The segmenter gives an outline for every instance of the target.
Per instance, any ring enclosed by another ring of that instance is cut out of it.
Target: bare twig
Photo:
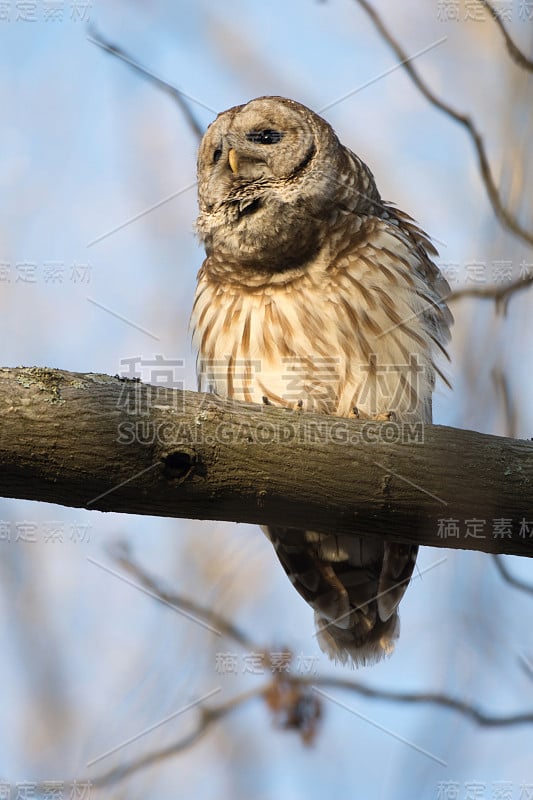
[[[265,664],[272,667],[272,677],[267,683],[238,695],[226,702],[210,708],[201,708],[198,720],[194,729],[171,745],[147,754],[93,778],[90,782],[96,787],[109,786],[141,770],[179,754],[191,747],[206,734],[213,724],[253,699],[261,698],[273,714],[274,724],[283,729],[290,729],[299,732],[304,743],[308,744],[314,740],[322,714],[322,705],[313,689],[317,687],[333,688],[354,692],[365,697],[399,703],[426,704],[443,707],[459,713],[483,727],[503,727],[533,723],[533,712],[499,716],[489,714],[462,700],[437,692],[403,692],[370,687],[358,681],[324,675],[304,676],[291,673],[288,666],[286,671],[276,673],[266,651],[262,650],[256,643],[222,615],[204,607],[189,598],[169,593],[160,589],[159,583],[151,577],[122,548],[114,554],[122,565],[144,586],[164,600],[202,617],[211,624],[218,627],[229,637],[240,645],[244,644],[256,653],[265,653]]]
[[[506,424],[505,435],[513,437],[516,436],[517,422],[517,414],[515,404],[513,400],[511,391],[507,377],[504,372],[500,367],[495,367],[491,374],[495,387],[500,395],[503,407],[503,415]]]
[[[89,28],[89,33],[88,40],[110,54],[120,59],[131,68],[153,83],[159,88],[167,93],[175,100],[196,137],[200,140],[204,134],[204,129],[197,119],[187,101],[190,100],[202,106],[212,112],[213,110],[196,99],[189,96],[183,92],[157,76],[141,65],[130,56],[120,47],[105,39],[97,30],[93,24]]]
[[[439,705],[457,711],[470,718],[482,726],[506,726],[533,722],[533,711],[520,714],[499,716],[488,714],[463,701],[441,693],[431,692],[400,692],[369,687],[358,681],[327,676],[306,676],[290,674],[286,672],[281,675],[281,680],[304,686],[320,686],[350,690],[367,697],[406,703],[408,702]],[[211,624],[216,625],[238,644],[245,644],[255,652],[261,652],[262,648],[248,636],[234,626],[232,622],[221,615],[198,604],[188,598],[181,598],[176,595],[165,594],[161,596],[165,599],[171,597],[177,606],[184,600],[183,608],[193,611]],[[146,574],[141,566],[133,564],[132,560],[123,556],[121,560],[122,565],[130,568],[138,580],[145,585],[156,586]],[[499,556],[495,556],[498,567],[509,582],[525,591],[533,592],[533,588],[509,576]],[[263,691],[268,692],[268,687]]]
[[[488,714],[463,701],[444,694],[432,692],[401,692],[383,689],[377,689],[364,685],[357,681],[326,676],[316,676],[311,678],[305,677],[297,678],[301,682],[305,682],[315,686],[324,686],[353,691],[366,697],[402,703],[438,705],[456,711],[484,727],[500,727],[533,723],[533,711],[518,714],[501,716]]]
[[[153,751],[131,761],[116,767],[91,779],[91,784],[97,788],[114,784],[139,771],[176,755],[190,748],[204,736],[215,722],[226,716],[252,699],[263,696],[269,687],[261,686],[245,692],[220,705],[209,708],[200,709],[199,719],[194,729],[186,735],[167,747]]]
[[[460,713],[482,727],[505,727],[533,723],[533,712],[499,716],[490,715],[465,702],[443,694],[430,692],[426,693],[402,692],[371,688],[356,681],[326,676],[307,677],[287,675],[274,679],[267,684],[240,694],[223,704],[201,711],[198,722],[193,731],[184,736],[168,747],[157,750],[119,766],[90,780],[95,787],[109,786],[122,780],[134,773],[179,754],[192,746],[207,733],[212,725],[252,699],[259,698],[265,700],[281,728],[299,730],[305,743],[310,743],[316,731],[316,726],[322,715],[321,705],[317,702],[307,715],[302,709],[309,703],[308,689],[315,687],[326,687],[352,691],[365,697],[401,703],[437,705]]]
[[[487,0],[478,0],[486,9],[490,13],[503,36],[509,54],[514,62],[521,67],[529,71],[533,71],[533,60],[529,59],[516,45],[505,27],[501,16],[491,3]]]
[[[500,194],[493,177],[482,136],[470,118],[465,114],[460,113],[435,95],[422,78],[405,51],[389,31],[380,15],[367,0],[355,0],[369,16],[382,37],[394,51],[401,62],[404,69],[420,92],[432,105],[463,126],[469,134],[477,154],[481,176],[494,211],[500,222],[517,236],[530,245],[533,245],[533,232],[524,228],[514,214],[504,206]]]
[[[505,285],[494,285],[482,287],[465,287],[452,292],[445,298],[447,302],[453,302],[457,300],[469,297],[474,297],[480,299],[495,300],[497,311],[506,313],[508,304],[511,296],[529,287],[533,282],[533,273]]]
[[[513,576],[509,571],[505,565],[503,557],[499,555],[493,555],[494,562],[500,574],[504,580],[512,586],[526,593],[533,595],[533,585],[532,585]]]
[[[522,653],[518,656],[518,660],[521,667],[530,679],[533,678],[533,663],[526,653]]]
[[[222,634],[233,640],[240,645],[255,652],[262,651],[256,647],[255,643],[237,626],[225,617],[185,596],[170,592],[162,586],[161,582],[152,577],[139,565],[133,560],[123,545],[113,548],[112,554],[117,562],[132,575],[133,575],[140,584],[166,603],[181,609],[203,620]]]

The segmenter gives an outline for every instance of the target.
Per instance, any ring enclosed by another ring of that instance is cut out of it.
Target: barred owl
[[[221,113],[209,127],[198,151],[199,216],[196,227],[207,254],[200,271],[191,322],[198,351],[199,389],[246,401],[285,406],[302,415],[307,411],[366,419],[394,418],[398,423],[431,422],[431,399],[437,371],[436,355],[444,351],[452,318],[443,300],[450,288],[431,259],[436,250],[411,217],[382,200],[369,167],[339,141],[330,124],[306,107],[282,97],[261,97]],[[264,528],[293,586],[314,609],[320,647],[333,659],[354,664],[373,662],[392,652],[399,631],[398,606],[414,569],[417,547],[380,538],[357,535],[356,525],[353,536],[281,527]]]

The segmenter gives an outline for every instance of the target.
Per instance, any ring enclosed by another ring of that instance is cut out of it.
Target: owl
[[[431,422],[431,400],[438,368],[438,353],[444,353],[452,319],[444,300],[450,288],[432,260],[437,250],[411,217],[381,199],[372,172],[352,151],[342,145],[330,125],[306,106],[289,99],[267,95],[220,113],[203,136],[198,155],[199,234],[207,255],[200,270],[191,321],[198,357],[199,390],[238,400],[282,406],[294,414],[317,413],[372,420],[392,419],[398,424]],[[319,647],[334,660],[355,665],[371,663],[392,652],[399,633],[398,606],[412,575],[418,547],[387,540],[386,528],[382,537],[358,535],[356,523],[353,534],[343,535],[277,526],[264,528],[291,583],[314,610]]]

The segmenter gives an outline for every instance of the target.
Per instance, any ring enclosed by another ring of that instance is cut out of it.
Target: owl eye
[[[268,145],[277,143],[283,138],[283,133],[272,129],[264,129],[266,130],[255,131],[251,131],[246,134],[246,139],[251,142]]]
[[[213,163],[215,163],[216,164],[219,160],[222,154],[222,149],[219,148],[215,150],[213,154]]]

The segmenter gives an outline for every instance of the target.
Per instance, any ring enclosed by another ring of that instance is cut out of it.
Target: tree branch
[[[178,105],[192,131],[198,140],[202,138],[204,129],[194,114],[188,101],[199,102],[159,77],[141,65],[130,56],[120,47],[105,39],[103,35],[99,33],[94,25],[90,25],[88,40],[106,52],[118,58],[128,65],[130,68],[152,82],[160,89],[169,94]],[[202,102],[200,104],[207,108]]]
[[[504,39],[509,55],[516,64],[529,71],[533,71],[533,60],[529,59],[518,47],[514,42],[504,25],[501,15],[489,0],[478,0],[492,16]]]
[[[525,276],[507,284],[492,285],[483,287],[475,286],[465,287],[452,292],[444,299],[449,303],[468,297],[474,297],[480,299],[485,299],[494,300],[496,305],[496,310],[505,314],[507,310],[508,303],[512,295],[530,287],[533,282],[533,274]]]
[[[522,226],[517,218],[504,204],[492,174],[483,139],[478,129],[468,116],[459,112],[435,95],[419,74],[406,52],[389,31],[380,15],[367,0],[355,0],[365,11],[382,37],[394,51],[413,83],[429,103],[465,128],[476,150],[481,176],[494,211],[497,217],[503,225],[528,244],[533,245],[533,231],[527,229]]]
[[[91,785],[97,788],[112,785],[141,770],[154,765],[174,756],[190,748],[200,740],[216,722],[255,698],[262,697],[268,688],[260,686],[236,696],[230,700],[217,706],[199,708],[199,715],[195,726],[191,732],[185,735],[167,747],[149,752],[142,756],[125,763],[97,776],[91,780]]]
[[[266,685],[261,685],[238,695],[225,703],[207,708],[202,707],[194,729],[167,747],[155,750],[94,777],[90,784],[97,788],[112,785],[141,770],[179,754],[195,745],[209,730],[213,724],[254,699],[263,699],[269,707],[279,728],[296,729],[308,745],[316,735],[318,724],[323,714],[320,687],[336,688],[357,693],[368,698],[381,699],[402,703],[432,705],[450,709],[470,719],[481,727],[506,727],[533,723],[533,713],[529,712],[507,715],[493,716],[461,700],[435,692],[421,693],[392,691],[368,687],[357,681],[326,676],[305,677],[289,675],[277,675]],[[315,703],[310,702],[314,696]]]
[[[506,727],[533,723],[533,711],[504,715],[492,715],[460,699],[437,692],[404,692],[370,687],[358,681],[330,676],[316,676],[312,678],[299,678],[300,682],[308,683],[317,686],[342,689],[355,692],[366,697],[385,700],[398,703],[432,705],[453,710],[472,720],[481,727]]]
[[[465,701],[440,692],[404,692],[369,686],[357,680],[328,675],[318,675],[308,676],[291,673],[285,673],[283,678],[302,685],[326,687],[352,691],[366,697],[387,700],[392,702],[435,705],[458,712],[483,727],[501,727],[533,723],[533,711],[503,715],[493,715],[479,709]],[[142,566],[135,562],[123,545],[115,553],[116,561],[137,578],[142,586],[149,588],[165,602],[171,601],[173,605],[193,613],[218,629],[221,633],[255,654],[263,654],[265,666],[275,672],[277,663],[268,649],[261,646],[225,616],[189,598],[167,592],[156,579],[148,575]],[[512,577],[504,564],[501,556],[495,555],[494,560],[503,578],[513,586],[528,593],[533,593],[533,586]],[[287,669],[290,665],[290,659],[285,662]],[[278,677],[283,673],[277,673]]]
[[[271,680],[235,696],[227,702],[210,707],[200,706],[195,728],[168,746],[149,752],[92,778],[91,783],[94,787],[110,786],[141,770],[179,754],[193,746],[210,728],[213,724],[254,699],[262,699],[273,715],[273,722],[278,728],[296,730],[305,744],[310,744],[317,735],[319,724],[323,716],[323,698],[329,697],[320,691],[320,686],[352,692],[368,698],[385,700],[397,703],[431,705],[449,709],[471,720],[481,727],[506,727],[533,723],[532,711],[505,715],[492,715],[463,700],[438,692],[406,692],[370,687],[357,680],[327,675],[300,675],[291,670],[291,653],[286,661],[276,662],[267,649],[262,648],[250,637],[235,626],[232,621],[189,598],[171,593],[160,586],[158,580],[147,574],[141,566],[133,561],[127,550],[121,545],[114,553],[117,562],[137,578],[142,586],[149,589],[153,596],[204,619],[239,645],[247,647],[256,655],[262,654],[265,668],[271,670]]]
[[[497,554],[493,554],[494,562],[502,578],[508,583],[515,588],[528,594],[533,595],[533,584],[524,581],[513,576],[506,566],[502,557]]]
[[[227,637],[246,649],[256,652],[263,652],[250,637],[230,620],[209,607],[204,606],[189,598],[166,589],[159,580],[148,574],[144,568],[133,560],[125,543],[119,545],[112,548],[110,553],[116,562],[134,577],[143,588],[148,589],[152,596],[159,598],[167,605],[180,609],[207,623],[220,634]]]
[[[394,541],[533,556],[533,522],[528,522],[533,504],[533,443],[430,425],[353,420],[225,400],[215,396],[168,389],[98,374],[82,374],[44,368],[0,368],[0,413],[3,419],[0,447],[1,495],[104,511],[279,525],[320,531],[384,536]]]

